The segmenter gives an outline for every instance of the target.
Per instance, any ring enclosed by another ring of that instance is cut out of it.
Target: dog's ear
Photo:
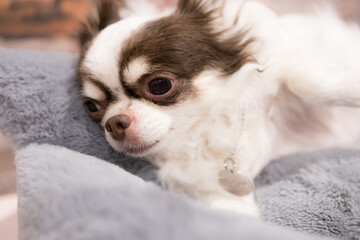
[[[116,22],[120,20],[119,13],[119,7],[121,4],[121,2],[117,0],[94,0],[94,4],[95,6],[90,13],[86,21],[83,22],[79,33],[79,40],[82,48],[95,37],[98,33],[109,25]]]

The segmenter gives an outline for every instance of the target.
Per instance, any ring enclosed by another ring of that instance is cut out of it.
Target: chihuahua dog
[[[295,14],[279,16],[261,4],[254,1],[220,0],[180,0],[175,9],[160,9],[147,0],[134,0],[123,3],[120,12],[116,1],[102,0],[84,25],[80,35],[82,49],[78,67],[78,72],[83,88],[84,105],[91,117],[103,126],[107,141],[115,150],[148,159],[156,167],[159,181],[165,188],[181,193],[214,207],[252,215],[259,215],[252,185],[253,179],[270,160],[292,153],[333,147],[352,146],[360,137],[360,62],[360,30],[355,24],[345,23],[329,8],[306,15]]]

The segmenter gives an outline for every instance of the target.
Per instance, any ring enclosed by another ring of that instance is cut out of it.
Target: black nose
[[[129,128],[132,122],[132,120],[126,115],[122,114],[113,117],[108,120],[105,125],[105,129],[110,133],[111,137],[115,140],[121,141],[124,140],[125,136],[125,129]]]

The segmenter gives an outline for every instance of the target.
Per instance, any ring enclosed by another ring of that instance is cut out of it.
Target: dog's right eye
[[[140,83],[139,89],[141,94],[148,100],[160,105],[167,105],[169,99],[173,98],[177,93],[176,89],[177,89],[179,83],[178,79],[174,75],[170,73],[157,72],[145,77]]]
[[[173,84],[171,80],[166,78],[157,78],[149,82],[148,89],[149,87],[149,92],[153,95],[159,96],[168,93],[172,88]]]

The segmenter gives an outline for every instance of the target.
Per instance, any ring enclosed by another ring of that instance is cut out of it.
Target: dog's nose
[[[118,115],[111,118],[106,122],[105,127],[106,131],[109,132],[113,139],[116,140],[120,141],[124,140],[125,136],[125,129],[129,128],[132,122],[132,120],[127,115],[121,114],[122,115]]]

